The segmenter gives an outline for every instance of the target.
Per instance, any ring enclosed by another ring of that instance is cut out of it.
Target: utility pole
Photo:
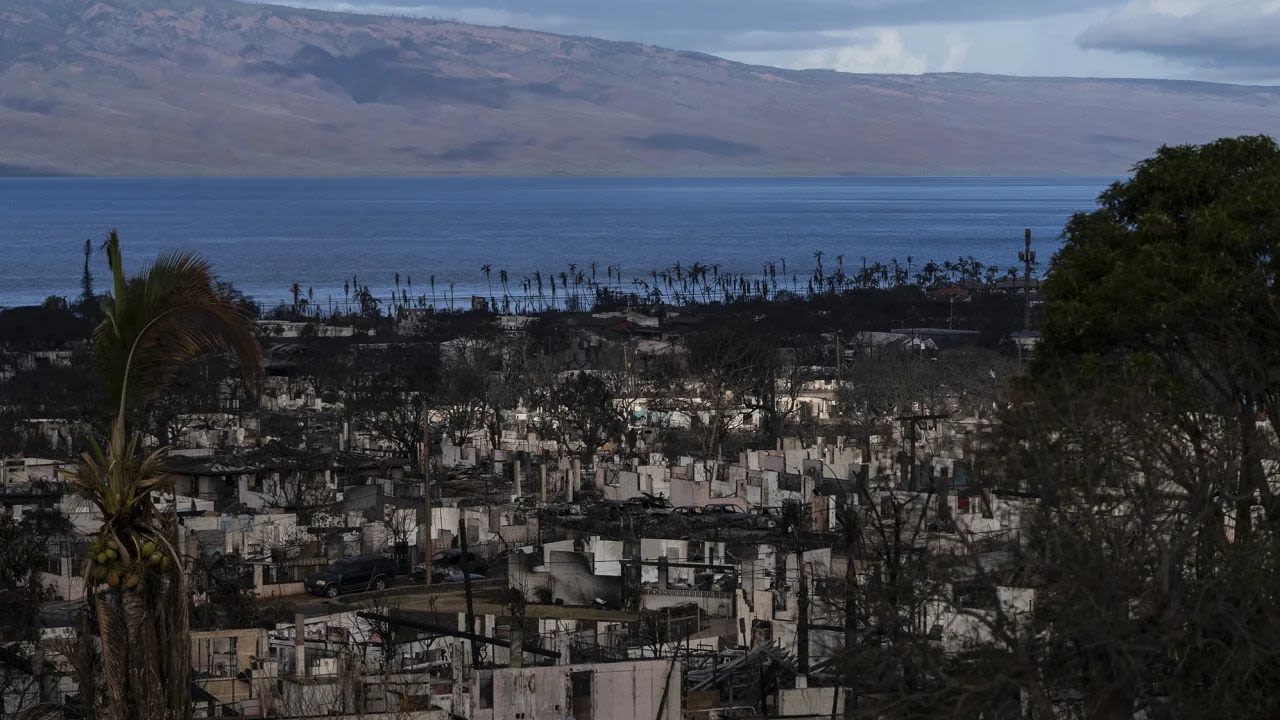
[[[475,634],[476,628],[472,588],[470,576],[471,565],[469,561],[468,545],[465,518],[460,511],[458,529],[462,556],[461,561],[464,576],[465,610],[466,632]],[[475,642],[471,641],[472,667],[477,669],[481,664],[480,654],[480,646]]]
[[[1019,253],[1019,260],[1024,263],[1024,331],[1030,331],[1031,307],[1031,276],[1033,267],[1036,262],[1036,255],[1032,248],[1032,230],[1028,227],[1024,232],[1025,248],[1024,252]]]
[[[835,334],[836,367],[837,373],[837,386],[839,386],[843,379],[843,358],[841,333],[838,330]]]
[[[301,613],[295,613],[295,677],[303,677],[307,675],[306,657],[305,648],[305,615]]]
[[[836,388],[835,405],[838,411],[840,400],[840,395],[843,385],[843,355],[841,334],[838,330],[835,334],[836,374]]]
[[[846,541],[846,559],[845,620],[844,624],[845,644],[844,654],[846,666],[843,685],[848,688],[844,708],[843,716],[845,720],[853,720],[856,712],[856,677],[853,654],[858,642],[857,637],[857,559],[861,529],[858,520],[858,510],[851,494],[847,502],[847,515],[845,523]],[[834,707],[839,698],[840,688],[835,690],[836,698],[833,702],[833,720],[835,713]]]
[[[571,503],[574,501],[575,494],[574,493],[574,481],[571,468],[566,471],[565,466],[564,459],[562,455],[561,459],[560,466],[565,475],[565,484],[566,502]]]
[[[763,720],[768,720],[769,716],[768,711],[768,703],[767,680],[765,672],[765,663],[762,659],[758,668],[760,686],[760,715]]]
[[[798,673],[807,683],[809,668],[809,593],[803,546],[801,542],[798,527],[794,530],[795,538],[795,551],[798,567],[798,616],[797,639],[797,667]]]
[[[422,524],[423,534],[421,545],[424,554],[425,574],[426,581],[430,585],[433,570],[432,565],[433,546],[432,537],[433,528],[432,495],[432,475],[430,447],[429,409],[424,409],[423,432],[420,454],[420,468],[424,475],[423,486],[424,520]]]

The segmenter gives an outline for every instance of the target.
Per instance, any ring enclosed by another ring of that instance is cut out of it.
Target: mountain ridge
[[[232,0],[15,0],[0,9],[0,138],[0,174],[301,176],[362,175],[1118,175],[1163,143],[1202,142],[1223,135],[1274,133],[1280,128],[1280,88],[1170,80],[1026,77],[969,74],[863,75],[824,70],[788,70],[734,62],[711,55],[640,44],[432,19],[330,12]]]

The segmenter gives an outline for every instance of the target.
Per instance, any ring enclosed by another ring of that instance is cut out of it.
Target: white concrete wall
[[[594,573],[599,576],[622,577],[622,563],[624,548],[623,542],[618,540],[610,540],[593,537],[589,544],[589,550],[592,556]]]
[[[784,717],[812,716],[823,717],[836,717],[842,715],[844,708],[844,693],[842,688],[840,699],[834,698],[838,688],[827,687],[811,688],[781,689],[778,696],[777,715]],[[833,700],[837,704],[833,713]]]
[[[578,672],[591,672],[591,720],[679,720],[683,717],[682,699],[680,695],[682,667],[666,659],[617,663],[497,669],[493,671],[493,720],[560,720],[572,717],[571,674]],[[478,680],[473,680],[473,704],[479,697]],[[665,690],[666,700],[662,715],[657,715]],[[472,720],[478,720],[479,714],[471,714]]]

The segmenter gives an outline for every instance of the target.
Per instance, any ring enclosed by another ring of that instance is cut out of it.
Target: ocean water
[[[136,268],[166,250],[193,250],[209,258],[219,274],[262,302],[283,301],[295,281],[319,303],[343,299],[343,282],[355,278],[381,296],[389,292],[399,272],[403,288],[412,280],[415,295],[428,293],[431,276],[441,297],[452,283],[456,297],[489,290],[481,267],[489,264],[495,289],[501,270],[507,270],[513,290],[536,270],[546,275],[596,263],[602,280],[607,266],[618,266],[628,280],[678,263],[718,264],[723,272],[756,273],[771,259],[803,274],[814,266],[814,251],[823,251],[828,268],[841,255],[849,272],[866,262],[947,260],[967,255],[1005,267],[1017,264],[1024,228],[1031,228],[1042,261],[1057,248],[1062,227],[1072,213],[1094,207],[1096,196],[1115,178],[534,179],[132,179],[0,178],[0,307],[36,303],[51,294],[77,295],[85,238],[98,243],[112,227],[121,233],[127,267]],[[100,289],[106,282],[105,259],[97,252],[92,263]]]

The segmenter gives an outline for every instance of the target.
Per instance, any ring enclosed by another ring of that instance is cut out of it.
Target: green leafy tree
[[[1112,185],[1100,198],[1098,210],[1076,215],[1065,228],[1063,248],[1054,259],[1045,289],[1047,307],[1037,369],[1042,378],[1064,373],[1081,381],[1128,383],[1136,379],[1158,378],[1156,390],[1172,407],[1211,414],[1232,425],[1241,461],[1239,481],[1227,493],[1236,499],[1235,522],[1239,532],[1247,535],[1253,525],[1249,508],[1257,501],[1266,508],[1267,523],[1280,520],[1280,504],[1264,477],[1258,419],[1264,416],[1274,432],[1280,419],[1280,224],[1280,147],[1269,137],[1241,137],[1199,146],[1166,147],[1136,167],[1132,179]]]
[[[1204,145],[1163,148],[1100,196],[1098,210],[1073,217],[1045,284],[1046,307],[1042,342],[1021,399],[1005,419],[994,454],[1008,468],[989,479],[1036,498],[1032,511],[1023,519],[1026,547],[1011,552],[1038,581],[1031,647],[1011,647],[1007,665],[1023,689],[1074,706],[1083,717],[1116,718],[1271,717],[1278,711],[1272,688],[1280,679],[1280,623],[1276,615],[1280,508],[1275,497],[1280,386],[1280,303],[1276,283],[1280,244],[1280,148],[1268,137],[1243,137]]]

